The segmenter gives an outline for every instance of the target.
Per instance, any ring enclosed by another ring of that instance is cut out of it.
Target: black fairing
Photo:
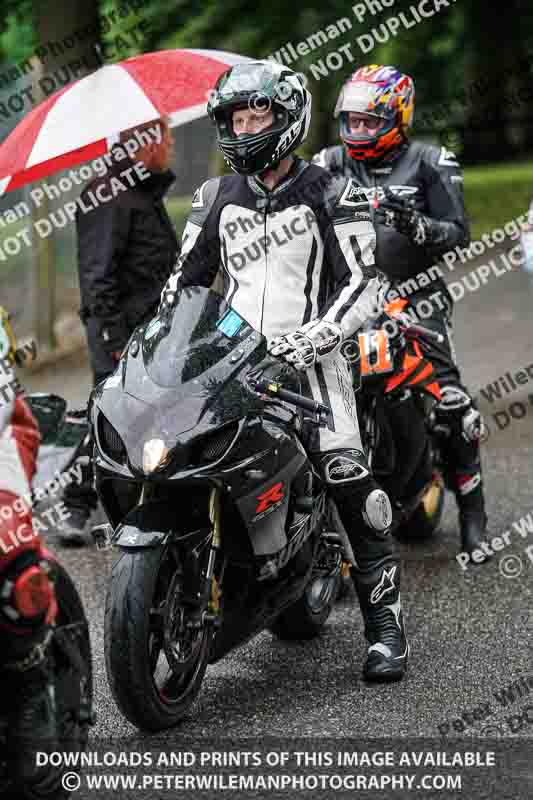
[[[171,312],[136,329],[116,372],[95,389],[91,415],[100,452],[104,456],[96,410],[103,413],[119,435],[127,453],[126,463],[117,465],[115,460],[108,464],[124,475],[143,474],[143,445],[151,439],[161,439],[172,452],[171,462],[180,467],[186,467],[189,447],[198,436],[214,431],[223,424],[241,420],[248,414],[261,409],[261,404],[245,385],[243,378],[266,354],[266,341],[229,307],[222,297],[201,286],[182,290]]]
[[[190,512],[192,527],[200,527],[206,520],[195,517],[193,506],[196,501],[207,509],[206,492],[213,482],[226,487],[256,558],[277,553],[287,545],[292,511],[290,500],[292,484],[311,469],[297,432],[301,426],[299,415],[281,404],[262,400],[248,385],[249,372],[266,356],[266,341],[217,294],[201,286],[182,290],[167,317],[160,316],[135,331],[116,373],[96,388],[91,401],[91,418],[96,444],[95,456],[97,488],[114,528],[139,501],[141,483],[152,483],[151,501],[170,502],[176,509],[177,520],[184,525]],[[148,474],[143,468],[143,446],[151,439],[161,439],[169,452],[162,466]],[[181,492],[187,493],[185,509]]]

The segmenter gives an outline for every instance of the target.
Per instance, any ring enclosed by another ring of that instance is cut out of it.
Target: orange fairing
[[[422,353],[418,342],[414,341],[413,346],[414,353],[406,352],[403,359],[402,369],[400,373],[389,378],[385,387],[385,393],[389,393],[401,385],[414,386],[427,392],[433,395],[438,400],[442,399],[439,385],[434,378],[434,371],[431,362],[425,359]]]
[[[393,364],[390,349],[389,340],[385,330],[380,329],[362,333],[358,335],[360,359],[360,373],[362,377],[387,373],[393,371]]]
[[[391,318],[396,318],[404,309],[408,304],[407,299],[403,298],[397,298],[393,300],[388,302],[384,306],[384,310],[387,315]]]

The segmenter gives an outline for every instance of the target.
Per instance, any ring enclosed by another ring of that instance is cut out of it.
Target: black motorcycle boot
[[[29,785],[39,777],[39,768],[37,764],[37,752],[51,753],[58,750],[58,732],[57,728],[53,657],[50,646],[52,631],[47,627],[37,638],[32,637],[32,645],[17,642],[16,659],[4,664],[3,683],[13,697],[12,708],[9,716],[8,739],[9,769],[15,784]]]
[[[409,654],[409,650],[400,598],[400,562],[398,557],[390,556],[380,561],[369,564],[365,570],[359,568],[351,570],[365,623],[365,635],[369,643],[367,659],[363,671],[364,678],[371,682],[400,681],[406,672]]]
[[[485,560],[490,557],[482,549],[481,544],[485,541],[485,537],[487,524],[481,467],[479,460],[463,467],[456,467],[453,472],[453,484],[455,491],[456,502],[459,510],[459,523],[462,551],[472,555],[473,550],[482,550],[485,554]]]
[[[460,513],[459,518],[460,526],[462,551],[472,555],[473,551],[483,549],[480,547],[481,542],[485,541],[485,534],[487,523],[487,514],[483,511],[466,511]],[[484,550],[482,550],[484,557],[483,561],[474,563],[480,563],[492,557]]]
[[[446,482],[447,486],[454,492],[459,512],[459,522],[462,551],[471,555],[474,550],[481,549],[480,545],[485,539],[487,520],[485,509],[480,451],[480,443],[486,434],[486,427],[480,414],[475,405],[461,387],[444,387],[443,392],[448,394],[448,401],[437,416],[441,424],[444,437],[441,442],[441,449],[444,461]],[[485,554],[485,559],[490,557]]]

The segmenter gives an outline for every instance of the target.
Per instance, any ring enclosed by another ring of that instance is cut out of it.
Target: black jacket
[[[374,221],[377,235],[376,266],[393,280],[402,281],[412,277],[426,270],[442,257],[444,253],[457,246],[466,247],[469,241],[469,229],[464,210],[462,172],[454,154],[442,147],[412,141],[404,144],[387,160],[371,164],[352,159],[347,154],[343,145],[325,148],[313,158],[313,162],[327,169],[330,173],[351,178],[359,187],[368,187],[370,198],[379,187],[389,187],[394,193],[414,200],[414,208],[431,219],[432,237],[437,244],[430,248],[414,244],[408,238],[391,227],[387,227]]]
[[[136,173],[130,173],[131,180],[124,180],[125,170],[134,166],[130,159],[123,159],[111,167],[103,178],[95,179],[85,187],[79,199],[76,216],[78,243],[78,264],[81,299],[80,317],[85,320],[91,317],[98,320],[102,346],[110,352],[122,349],[137,324],[154,313],[163,287],[175,263],[179,248],[175,231],[163,203],[163,197],[175,178],[173,172],[153,173],[142,181]],[[102,196],[113,198],[107,202],[97,202],[99,188]],[[117,178],[128,190],[117,192]]]

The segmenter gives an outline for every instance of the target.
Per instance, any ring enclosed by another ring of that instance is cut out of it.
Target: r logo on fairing
[[[261,514],[265,511],[283,502],[285,496],[283,490],[283,482],[279,482],[272,486],[271,488],[264,492],[256,498],[259,502],[256,508],[255,513],[256,515]]]

